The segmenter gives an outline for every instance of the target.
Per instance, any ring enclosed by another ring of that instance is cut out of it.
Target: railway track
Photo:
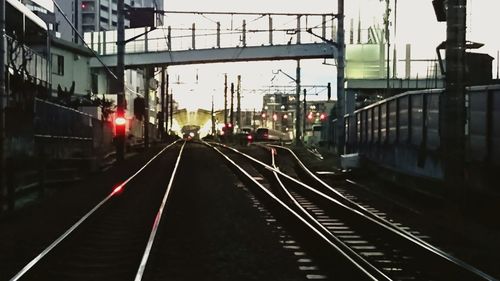
[[[273,210],[282,213],[286,211],[297,218],[291,221],[288,216],[281,216],[289,221],[288,225],[299,223],[306,225],[301,231],[310,232],[309,236],[301,232],[300,236],[323,241],[323,246],[329,246],[329,251],[337,252],[336,256],[322,253],[322,258],[331,258],[327,261],[320,261],[323,265],[328,264],[332,266],[342,263],[343,270],[340,274],[349,278],[359,274],[356,278],[370,280],[493,280],[496,279],[446,253],[413,234],[386,219],[383,213],[374,214],[372,209],[361,206],[349,198],[329,186],[318,178],[304,166],[302,173],[310,175],[305,183],[292,176],[285,174],[275,165],[276,147],[270,147],[271,166],[237,150],[226,146],[219,146],[218,151],[244,176],[250,177],[241,166],[242,158],[251,163],[258,169],[268,171],[267,176],[272,188],[261,186],[261,197],[267,196],[273,200]],[[340,272],[334,272],[335,276]],[[253,183],[258,186],[258,182]]]
[[[260,161],[231,147],[205,143],[216,151],[239,177],[246,188],[252,192],[251,200],[258,210],[265,210],[267,225],[273,225],[280,235],[283,248],[292,251],[307,279],[366,280],[496,280],[484,273],[456,259],[410,233],[400,228],[343,195],[332,192],[327,184],[311,175],[310,179],[284,173],[279,168],[277,147],[268,148],[269,153]],[[186,143],[176,142],[166,147],[128,179],[114,187],[108,195],[9,280],[162,280],[170,276],[164,265],[164,258],[169,255],[165,250],[169,246],[165,239],[166,228],[162,228],[165,222],[166,206],[177,174],[185,186],[189,181],[190,169],[178,170]],[[304,165],[303,174],[310,173]],[[185,189],[183,194],[190,194]]]
[[[146,266],[163,213],[164,208],[181,158],[185,143],[175,142],[167,146],[152,158],[134,174],[123,182],[115,186],[111,192],[91,210],[81,218],[9,280],[11,281],[24,280],[141,280]],[[161,165],[157,159],[163,157],[167,159],[167,165]],[[141,185],[141,182],[154,182],[158,184]],[[164,174],[171,174],[167,178]]]

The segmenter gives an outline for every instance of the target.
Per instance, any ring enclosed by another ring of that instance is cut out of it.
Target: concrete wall
[[[54,46],[51,48],[52,54],[52,92],[55,97],[57,94],[57,88],[59,84],[64,91],[65,86],[69,90],[74,80],[75,83],[75,95],[87,95],[91,90],[91,78],[89,64],[90,58],[85,56],[76,54],[73,52]],[[56,69],[57,63],[56,59],[57,55],[64,56],[64,75],[58,75]]]

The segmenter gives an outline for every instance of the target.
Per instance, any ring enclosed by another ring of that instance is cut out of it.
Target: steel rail
[[[126,184],[134,178],[142,171],[154,160],[165,151],[171,147],[179,141],[179,139],[164,148],[154,156],[144,165],[136,172],[122,183],[114,187],[111,193],[101,201],[93,208],[81,218],[46,248],[38,255],[33,259],[15,275],[9,281],[17,281],[23,276],[44,257],[50,252],[84,222],[93,214],[103,205],[124,188]]]
[[[145,270],[151,251],[156,235],[168,197],[172,188],[173,183],[182,155],[184,148],[186,144],[186,141],[184,141],[183,145],[182,145],[170,178],[167,188],[156,216],[146,247],[134,280],[137,281],[141,281],[143,277]]]
[[[347,259],[350,263],[361,271],[367,277],[372,280],[380,280],[375,276],[367,270],[342,249],[325,236],[325,234],[318,230],[299,214],[270,191],[261,184],[246,171],[234,161],[214,146],[211,144],[220,145],[220,144],[213,143],[209,143],[205,142],[206,145],[212,148],[243,174],[263,191],[272,199],[287,211],[299,220],[317,235],[325,242],[333,248],[339,253]],[[231,149],[231,148],[224,145],[221,145],[223,147]],[[242,154],[241,152],[237,152],[238,154]],[[279,170],[273,169],[277,172]]]
[[[282,172],[278,169],[276,169],[254,158],[231,147],[225,146],[227,145],[218,144],[231,150],[266,168],[267,170],[275,171],[282,176],[294,182],[312,192],[335,204],[368,220],[405,239],[410,241],[416,245],[442,258],[447,261],[452,263],[486,280],[497,280],[497,279],[465,262],[453,256],[409,233],[394,226],[388,222],[384,223],[385,220],[379,217],[379,219],[374,218],[372,213],[366,212],[372,215],[365,214],[361,211],[347,205],[325,194],[302,182]],[[359,204],[355,203],[353,204],[357,205]]]
[[[425,248],[465,269],[480,276],[481,277],[487,280],[497,280],[497,279],[484,272],[465,262],[447,253],[425,241],[409,232],[403,229],[383,218],[369,211],[364,207],[353,201],[347,198],[339,192],[319,178],[314,173],[309,170],[292,150],[286,147],[277,145],[268,144],[268,146],[276,148],[280,148],[289,151],[294,157],[298,162],[302,169],[308,173],[312,177],[322,185],[343,198],[351,204],[356,206],[371,216],[390,227],[399,232],[404,236],[412,240],[420,246]],[[345,180],[351,184],[355,183],[349,180]]]
[[[338,238],[322,224],[307,211],[296,199],[289,191],[284,184],[276,171],[272,171],[275,177],[281,188],[297,208],[311,221],[318,227],[328,236],[332,239],[339,245],[344,248],[343,251],[347,251],[351,255],[365,265],[376,274],[381,277],[376,280],[393,280],[388,276],[363,257],[357,253],[351,248]],[[271,148],[271,159],[272,165],[275,169],[279,169],[275,162],[276,148]],[[266,146],[259,145],[259,147],[266,148]]]

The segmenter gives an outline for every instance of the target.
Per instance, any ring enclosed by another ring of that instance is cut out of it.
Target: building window
[[[64,74],[64,56],[60,55],[53,54],[52,57],[52,73],[58,75],[63,76]]]
[[[94,73],[92,73],[91,76],[91,88],[93,96],[98,94],[98,75]]]

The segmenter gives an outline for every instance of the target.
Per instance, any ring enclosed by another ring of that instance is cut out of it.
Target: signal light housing
[[[123,117],[117,117],[115,120],[115,125],[118,126],[124,126],[126,123],[126,119]]]
[[[126,129],[126,125],[127,121],[125,117],[123,116],[117,116],[114,121],[115,127],[115,136],[120,137],[125,137]]]

